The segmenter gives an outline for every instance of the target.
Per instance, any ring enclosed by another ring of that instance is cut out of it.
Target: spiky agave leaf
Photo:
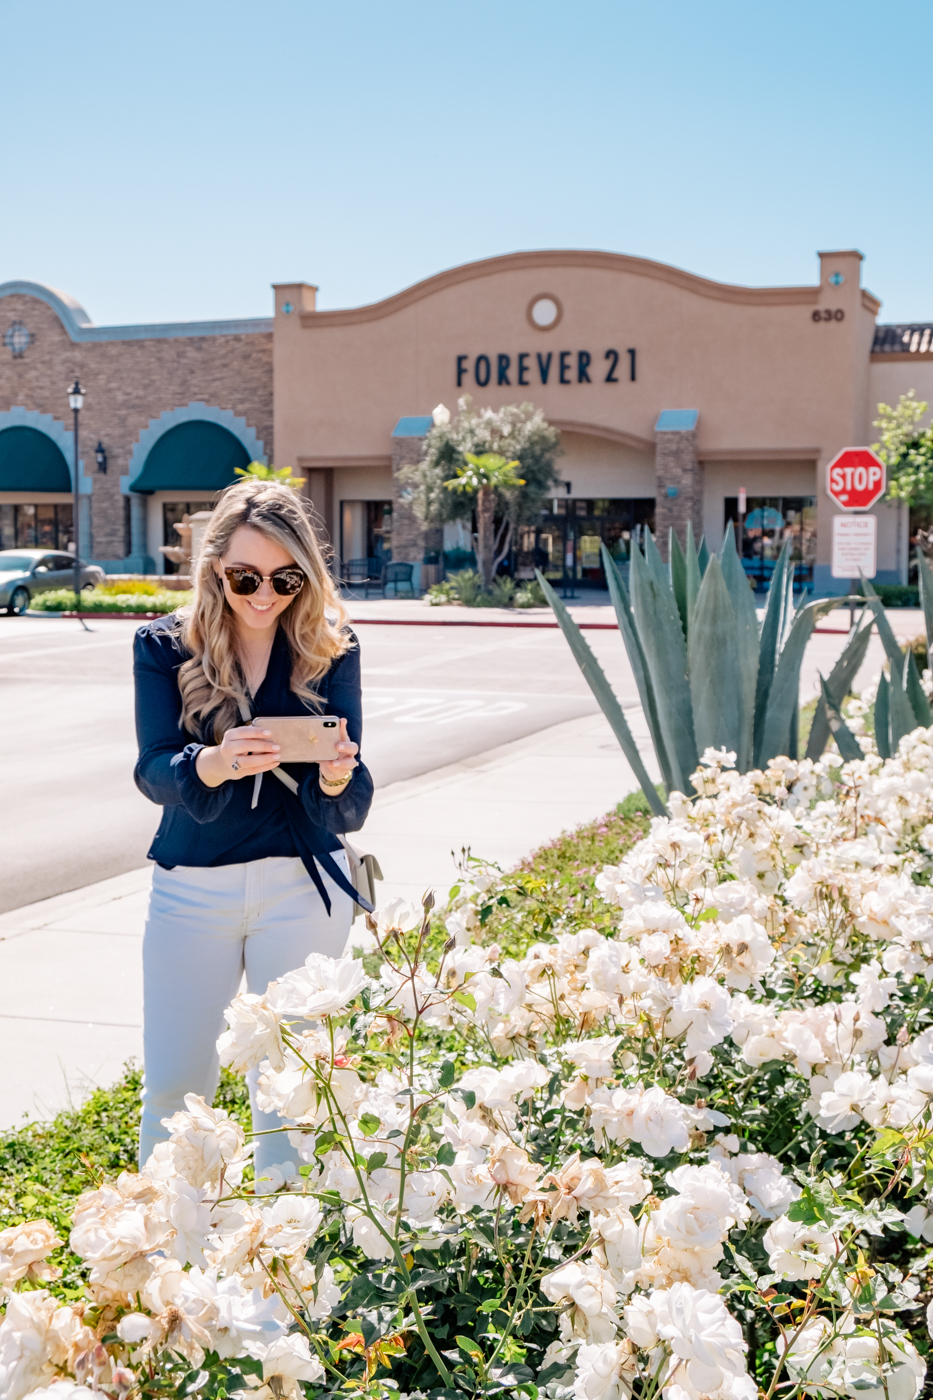
[[[636,548],[632,550],[630,576],[632,610],[645,657],[657,707],[658,719],[670,768],[673,788],[685,793],[690,790],[689,780],[698,763],[689,683],[686,644],[680,618],[668,580],[663,574],[659,579],[650,561]],[[649,549],[658,557],[649,535]]]
[[[785,582],[790,550],[790,542],[786,540],[773,569],[759,636],[759,661],[756,686],[754,733],[754,746],[756,755],[759,750],[770,691],[781,646],[785,606]]]
[[[692,614],[698,594],[702,577],[693,532],[692,523],[688,520],[686,527],[685,562],[687,609],[688,620]]]
[[[927,641],[928,665],[933,666],[933,574],[929,562],[918,545],[916,551],[921,604],[924,615],[926,637]]]
[[[666,810],[645,768],[642,758],[618,700],[591,649],[566,608],[540,572],[536,569],[536,577],[544,595],[554,612],[580,669],[620,745],[655,815],[666,815]]]
[[[862,626],[865,614],[850,638],[825,682],[826,689],[837,708],[841,706],[850,690],[864,660],[873,629],[872,621]],[[831,733],[831,724],[828,717],[826,704],[821,694],[812,722],[805,756],[815,761],[822,755]]]
[[[797,747],[790,734],[798,707],[800,671],[805,649],[817,621],[840,603],[838,598],[830,598],[809,604],[797,611],[788,637],[780,653],[769,692],[767,704],[755,753],[755,767],[764,767],[770,759],[781,754],[791,756],[789,749]]]
[[[720,555],[723,580],[728,591],[735,615],[738,667],[736,682],[739,688],[739,721],[735,742],[728,746],[736,750],[738,771],[745,772],[752,768],[754,750],[753,732],[759,659],[759,639],[757,613],[754,596],[737,551],[730,522]]]
[[[670,792],[674,786],[657,712],[657,705],[648,670],[647,663],[634,620],[630,595],[616,564],[604,543],[601,547],[604,569],[618,624],[637,686],[639,695],[666,790]]]
[[[691,620],[688,642],[689,674],[696,746],[700,755],[709,746],[748,753],[751,741],[751,716],[744,711],[738,619],[724,579],[720,560],[713,556],[702,581],[698,598]],[[747,724],[748,736],[742,733],[743,724]]]
[[[828,726],[842,758],[845,762],[864,757],[863,752],[855,736],[848,727],[845,722],[835,698],[822,674],[820,674],[821,700],[828,716]]]
[[[675,531],[672,526],[669,531],[668,547],[669,561],[669,574],[671,586],[680,616],[685,637],[688,637],[689,621],[687,590],[686,560]]]
[[[875,743],[881,759],[889,759],[892,755],[890,724],[890,701],[891,687],[885,675],[881,673],[874,710]]]
[[[907,677],[912,655],[908,652],[906,656],[900,655],[900,666],[892,659],[890,666],[890,686],[889,695],[890,717],[890,739],[892,754],[896,754],[901,739],[919,726],[907,692]]]

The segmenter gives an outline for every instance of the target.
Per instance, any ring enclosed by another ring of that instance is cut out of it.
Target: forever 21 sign
[[[614,384],[626,377],[631,381],[636,380],[636,348],[628,348],[625,353],[628,357],[627,376],[618,349],[606,349],[601,361],[587,350],[508,354],[499,353],[493,356],[482,354],[472,357],[464,353],[456,356],[456,381],[459,389],[470,376],[478,387],[485,387],[493,382],[499,386],[527,386],[533,382],[529,376],[536,372],[538,384],[558,383],[566,385],[599,382]]]

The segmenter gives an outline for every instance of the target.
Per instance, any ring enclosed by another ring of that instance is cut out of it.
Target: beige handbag
[[[384,879],[378,860],[374,855],[361,853],[340,834],[336,835],[347,856],[350,885],[375,908],[376,903],[375,881]],[[270,771],[294,796],[298,796],[299,786],[291,776],[277,768]],[[259,773],[254,776],[253,809],[257,806],[263,775]],[[246,724],[252,723],[253,719],[246,704],[240,700],[239,707],[241,717]],[[365,912],[361,905],[353,904],[353,921]]]

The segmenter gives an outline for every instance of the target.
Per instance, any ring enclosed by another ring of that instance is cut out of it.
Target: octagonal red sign
[[[866,447],[853,447],[844,449],[827,465],[827,493],[843,510],[866,510],[885,493],[886,486],[886,466],[871,449]]]

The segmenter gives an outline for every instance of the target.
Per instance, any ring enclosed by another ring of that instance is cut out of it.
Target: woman
[[[139,629],[135,642],[136,716],[140,753],[134,774],[138,787],[164,811],[149,857],[156,861],[144,940],[144,1079],[140,1163],[167,1134],[160,1121],[181,1108],[188,1091],[212,1101],[219,1075],[216,1041],[245,969],[248,991],[261,994],[270,981],[301,965],[311,951],[339,957],[349,934],[354,898],[339,834],[360,829],[371,805],[373,782],[359,759],[361,712],[359,648],[332,584],[306,505],[290,487],[250,480],[228,488],[213,513],[195,569],[193,604]],[[341,740],[336,761],[288,766],[298,794],[275,778],[278,749],[267,732],[245,724],[242,715],[303,715],[310,709],[341,717]],[[256,1143],[256,1176],[290,1156],[279,1118],[256,1108],[254,1071],[249,1085]]]

